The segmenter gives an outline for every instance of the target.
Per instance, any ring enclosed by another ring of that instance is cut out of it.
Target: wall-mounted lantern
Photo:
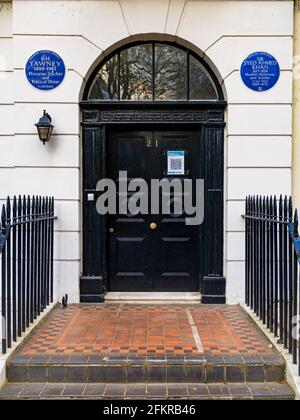
[[[52,119],[48,113],[44,110],[44,113],[37,124],[34,125],[36,125],[40,141],[45,145],[49,141],[54,127],[51,123]]]

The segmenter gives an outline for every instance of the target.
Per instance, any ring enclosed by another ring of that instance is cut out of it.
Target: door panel
[[[121,236],[117,235],[111,242],[115,243],[115,247],[111,246],[111,250],[115,255],[114,260],[115,264],[111,266],[111,278],[113,290],[148,290],[151,286],[147,277],[147,252],[149,245],[147,238],[143,237],[135,237]]]
[[[108,215],[107,226],[108,233],[109,265],[109,270],[108,274],[110,291],[146,291],[151,289],[151,282],[148,275],[149,265],[147,255],[150,244],[150,240],[147,234],[147,228],[148,216],[140,214],[136,216],[132,216],[124,214]],[[127,202],[128,198],[120,189],[119,184],[119,171],[127,171],[128,183],[132,178],[143,177],[148,178],[149,166],[146,151],[146,145],[149,132],[126,132],[112,133],[109,137],[107,146],[109,158],[108,165],[108,177],[116,181],[117,189],[118,205],[120,200]]]
[[[157,264],[153,278],[154,289],[164,291],[195,291],[199,290],[199,253],[198,251],[201,227],[197,226],[186,226],[185,221],[187,216],[183,211],[182,215],[164,215],[162,214],[158,216],[158,224],[160,228],[159,234],[155,238],[156,246],[160,251],[161,256]],[[185,131],[181,132],[176,131],[172,132],[155,132],[154,135],[159,147],[159,155],[157,171],[157,177],[161,178],[165,177],[170,180],[177,179],[184,181],[184,179],[195,179],[200,176],[201,162],[200,164],[201,133]],[[184,151],[184,175],[168,176],[167,167],[167,157],[168,151]],[[176,199],[173,194],[172,198]]]
[[[108,241],[108,268],[109,288],[113,291],[195,291],[199,290],[199,271],[200,259],[199,244],[203,235],[202,226],[187,226],[185,222],[186,214],[176,215],[162,214],[161,208],[159,214],[151,214],[132,216],[118,214],[107,217]],[[150,187],[151,179],[194,179],[203,176],[204,166],[202,159],[203,155],[201,133],[192,131],[165,131],[121,132],[115,131],[110,133],[107,144],[108,154],[108,177],[117,180],[119,175],[119,171],[127,171],[129,178],[144,178]],[[168,151],[173,152],[177,151],[184,152],[184,174],[168,176]],[[155,223],[158,228],[154,230],[150,229],[150,223]],[[120,194],[117,187],[119,198],[126,199],[126,196]],[[173,193],[172,199],[176,199]],[[149,198],[149,209],[151,203]]]

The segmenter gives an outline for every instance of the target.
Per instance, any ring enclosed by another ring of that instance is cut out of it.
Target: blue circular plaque
[[[280,69],[279,64],[275,58],[271,55],[267,53],[263,52],[255,52],[246,58],[243,62],[241,68],[241,76],[244,83],[247,87],[255,91],[261,92],[266,91],[274,87],[279,79],[280,75]]]
[[[26,65],[25,72],[26,70],[26,76],[31,85],[40,90],[44,90],[45,91],[54,89],[60,85],[64,79],[66,71],[64,62],[61,57],[57,54],[51,51],[45,50],[34,53],[29,59]]]

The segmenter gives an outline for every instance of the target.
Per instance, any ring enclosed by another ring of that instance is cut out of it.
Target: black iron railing
[[[28,197],[8,198],[2,208],[0,226],[0,260],[1,314],[2,320],[1,327],[2,353],[5,353],[30,325],[53,300],[53,250],[54,228],[54,199],[49,197],[35,197]]]
[[[300,301],[299,297],[300,287],[300,240],[298,230],[298,212],[293,210],[291,198],[261,197],[247,197],[246,202],[246,212],[244,216],[246,225],[246,303],[269,329],[292,355],[294,364],[298,364],[300,376],[300,347],[299,342]]]

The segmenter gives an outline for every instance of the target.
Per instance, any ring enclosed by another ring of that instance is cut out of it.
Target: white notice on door
[[[167,152],[168,160],[168,175],[184,175],[185,173],[185,152],[183,151],[169,151]]]

